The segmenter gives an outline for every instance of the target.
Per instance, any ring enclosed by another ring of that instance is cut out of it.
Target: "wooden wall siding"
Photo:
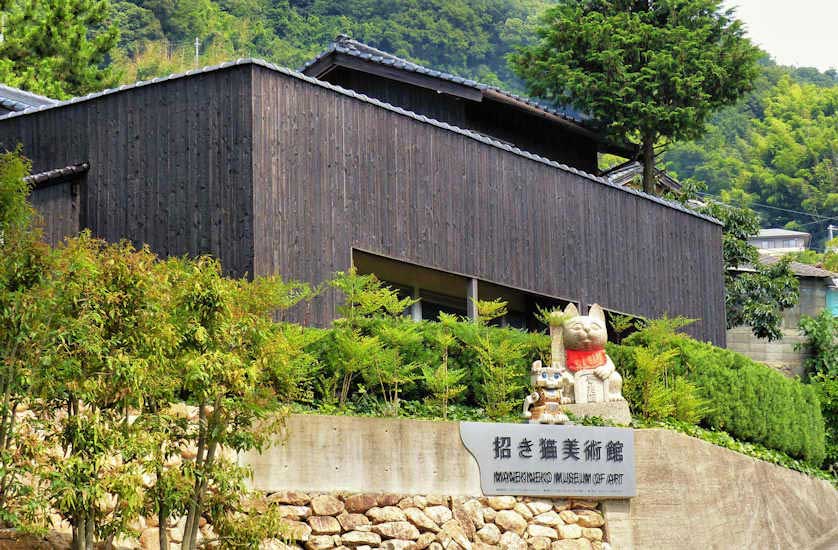
[[[570,132],[543,118],[525,113],[491,100],[487,99],[480,103],[469,103],[466,107],[467,127],[514,145],[527,151],[590,173],[596,173],[598,168],[597,143],[593,140],[584,136]]]
[[[219,257],[230,275],[277,273],[317,284],[350,265],[352,247],[431,267],[588,304],[596,301],[611,310],[653,317],[665,313],[705,319],[692,330],[699,337],[724,344],[723,280],[719,226],[643,198],[311,83],[255,65],[244,65],[157,83],[27,115],[0,120],[0,146],[11,149],[21,142],[37,173],[86,161],[91,165],[79,189],[79,225],[108,240],[124,238],[149,245],[161,255],[210,253]],[[33,196],[49,219],[73,221],[47,210],[68,196],[58,188],[44,188]],[[312,305],[305,318],[322,324],[334,316],[335,296],[327,295]],[[50,240],[64,230],[50,227]]]
[[[681,315],[704,319],[691,330],[696,336],[724,345],[724,310],[720,227],[689,214],[452,132],[265,68],[254,66],[254,269],[257,274],[275,273],[316,283],[350,266],[352,247],[440,269],[466,274],[543,294],[568,297],[586,304],[598,302],[608,309],[650,317]],[[312,320],[323,323],[334,315],[334,300],[330,294],[313,305]]]
[[[592,173],[597,170],[597,143],[590,139],[570,132],[544,119],[490,100],[477,103],[397,81],[344,68],[337,68],[323,77],[326,81],[358,92],[413,112],[463,128],[472,129],[539,155]]]
[[[0,146],[9,149],[22,142],[25,154],[33,160],[33,173],[87,161],[91,164],[82,190],[84,217],[82,225],[90,228],[93,234],[111,241],[127,238],[138,244],[147,243],[160,255],[211,254],[220,257],[227,273],[241,275],[252,272],[251,116],[250,68],[236,67],[141,87],[21,117],[0,120]],[[33,200],[37,205],[49,202],[56,190],[47,189],[34,191]],[[61,233],[59,228],[49,228],[49,233]]]
[[[31,202],[40,215],[40,221],[43,225],[44,235],[44,241],[52,245],[58,244],[67,236],[72,236],[78,234],[80,227],[80,214],[79,193],[81,185],[80,180],[74,180],[55,183],[35,190],[31,196]]]
[[[321,79],[337,85],[369,96],[398,107],[464,128],[467,123],[465,112],[465,105],[467,101],[461,98],[398,81],[341,67],[337,67]]]

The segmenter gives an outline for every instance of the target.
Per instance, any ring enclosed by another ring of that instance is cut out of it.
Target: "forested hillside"
[[[113,3],[121,32],[120,49],[136,59],[122,60],[128,76],[143,76],[167,65],[191,62],[196,37],[209,58],[243,55],[265,58],[279,64],[296,68],[324,49],[337,34],[343,33],[414,61],[490,83],[518,87],[504,59],[514,44],[523,43],[528,37],[536,15],[549,0],[345,0],[338,2],[332,0],[121,0]],[[162,61],[161,39],[175,59]]]
[[[838,225],[838,74],[834,71],[822,73],[812,69],[792,69],[765,62],[755,89],[744,101],[715,115],[701,140],[674,144],[664,156],[668,168],[679,177],[705,183],[708,193],[735,204],[749,206],[760,213],[763,227],[783,227],[813,232],[815,247],[822,247],[829,223]]]

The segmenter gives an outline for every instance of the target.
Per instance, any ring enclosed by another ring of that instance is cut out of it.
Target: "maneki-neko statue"
[[[604,312],[598,304],[591,306],[588,316],[581,316],[572,303],[562,312],[554,312],[550,317],[551,351],[551,366],[546,368],[540,360],[532,363],[531,378],[535,391],[525,398],[523,415],[531,423],[563,424],[569,420],[561,405],[608,402],[624,400],[621,394],[622,379],[605,350],[607,339],[607,330]]]

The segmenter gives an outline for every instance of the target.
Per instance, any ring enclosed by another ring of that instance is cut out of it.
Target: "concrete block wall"
[[[738,327],[727,331],[727,349],[740,353],[756,361],[762,362],[791,377],[804,375],[804,361],[808,356],[805,350],[797,350],[796,345],[806,342],[797,329],[782,329],[783,336],[780,340],[772,342],[762,339],[757,339],[752,333],[750,327]]]

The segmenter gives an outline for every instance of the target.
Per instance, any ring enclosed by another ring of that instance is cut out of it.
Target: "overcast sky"
[[[765,50],[780,64],[789,65],[816,67],[822,70],[838,67],[838,0],[725,0],[725,7],[737,7],[736,14],[746,25],[750,38],[758,45]]]

